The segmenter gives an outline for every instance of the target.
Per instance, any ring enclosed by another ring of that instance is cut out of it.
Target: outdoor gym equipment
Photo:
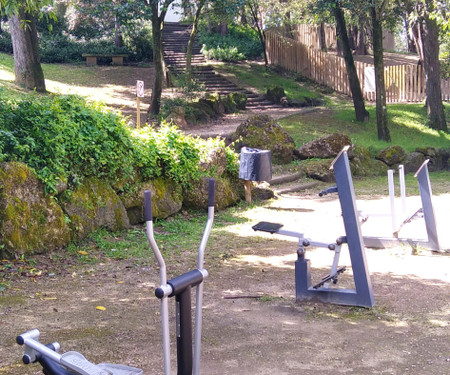
[[[101,363],[96,365],[90,362],[81,354],[74,351],[70,351],[63,354],[59,354],[60,345],[56,342],[48,345],[44,345],[38,341],[40,333],[37,329],[33,329],[18,336],[16,340],[19,345],[25,345],[25,351],[22,359],[25,364],[39,362],[42,366],[44,375],[138,375],[144,374],[141,369],[122,365],[118,365],[107,363]]]
[[[160,286],[156,289],[155,294],[161,301],[161,311],[164,361],[164,375],[171,375],[169,321],[168,298],[175,297],[176,305],[177,351],[177,375],[199,375],[201,343],[202,317],[203,289],[203,280],[209,275],[204,266],[204,253],[212,226],[214,217],[215,179],[209,179],[208,206],[208,216],[207,221],[199,248],[197,269],[190,271],[167,282],[166,266],[165,262],[153,236],[153,228],[150,191],[145,191],[145,216],[147,228],[147,237],[150,245],[157,259],[160,269]],[[191,289],[196,285],[196,299],[194,345],[194,351],[192,345]]]
[[[355,197],[347,152],[350,146],[346,146],[332,162],[331,167],[334,171],[336,181],[336,185],[323,191],[318,195],[323,195],[334,192],[338,192],[346,235],[338,238],[335,243],[328,244],[310,240],[301,233],[281,229],[284,225],[265,222],[260,222],[252,228],[257,231],[263,231],[298,238],[297,260],[295,266],[296,300],[300,301],[311,300],[316,300],[327,303],[368,307],[374,306],[374,300],[369,272],[366,260],[358,215],[356,207]],[[315,285],[311,285],[310,260],[305,258],[306,248],[310,246],[328,248],[335,253],[330,273]],[[340,273],[345,272],[345,267],[338,267],[341,246],[346,243],[349,250],[352,266],[355,289],[332,288],[330,283],[336,284]]]
[[[393,234],[393,238],[385,237],[373,237],[363,236],[364,243],[367,247],[376,248],[384,248],[397,245],[400,243],[406,243],[415,247],[420,246],[430,250],[440,250],[440,246],[439,242],[435,216],[432,201],[432,194],[431,185],[429,177],[428,166],[429,158],[422,163],[414,176],[417,178],[421,200],[421,207],[416,210],[409,216],[406,215],[406,204],[403,203],[405,198],[404,187],[404,175],[403,181],[400,173],[400,183],[402,200],[403,216],[400,225],[397,225],[395,214],[395,210],[393,207],[393,178],[390,177],[389,184],[389,188],[391,199],[391,207]],[[400,233],[401,229],[415,218],[422,212],[427,234],[427,239],[400,238]]]
[[[154,238],[153,231],[151,196],[150,190],[144,192],[144,208],[147,239],[157,259],[160,269],[160,286],[156,289],[155,294],[161,301],[161,311],[163,338],[164,375],[171,375],[168,298],[175,296],[176,304],[177,352],[178,375],[199,374],[201,341],[202,317],[203,281],[208,275],[207,271],[203,268],[205,247],[212,227],[214,215],[214,199],[215,179],[209,179],[208,218],[199,248],[198,261],[198,268],[175,278],[167,282],[165,262]],[[40,333],[36,328],[18,336],[16,340],[19,345],[25,345],[25,350],[22,359],[25,364],[39,362],[42,366],[44,375],[142,375],[143,371],[137,368],[107,363],[94,364],[89,361],[80,353],[71,351],[59,355],[60,344],[56,343],[45,345],[39,342]],[[194,353],[192,347],[191,291],[191,290],[196,285],[196,301]]]

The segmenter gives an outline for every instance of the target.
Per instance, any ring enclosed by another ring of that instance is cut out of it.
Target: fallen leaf
[[[83,255],[84,256],[89,254],[85,251],[81,250],[77,252],[79,253],[77,254]]]
[[[107,309],[103,306],[96,306],[96,309],[101,311],[105,311]]]

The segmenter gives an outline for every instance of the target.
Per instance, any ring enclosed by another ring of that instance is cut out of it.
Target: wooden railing
[[[286,38],[272,31],[266,31],[266,45],[268,58],[270,65],[278,65],[285,69],[296,72],[319,83],[330,87],[336,91],[351,96],[344,58],[332,53],[326,53],[312,47],[307,46],[290,38]],[[415,64],[406,64],[402,65],[385,66],[385,73],[386,95],[388,103],[401,102],[419,102],[425,100],[425,80],[422,66]],[[365,99],[369,101],[375,101],[374,76],[374,66],[371,64],[355,61],[358,76]],[[441,80],[442,99],[450,102],[450,80]]]

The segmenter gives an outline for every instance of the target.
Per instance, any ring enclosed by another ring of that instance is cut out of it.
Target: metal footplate
[[[75,374],[86,375],[143,375],[143,370],[127,366],[104,363],[96,365],[88,361],[82,354],[73,351],[69,351],[61,355],[60,364],[75,372]]]
[[[260,222],[258,223],[252,227],[253,230],[258,231],[262,231],[272,233],[270,234],[276,233],[284,226],[281,224],[266,222]]]
[[[337,269],[336,273],[332,275],[330,274],[326,276],[318,283],[313,286],[313,289],[317,289],[321,287],[326,283],[332,280],[333,284],[337,284],[338,280],[338,275],[346,270],[346,266],[343,266],[338,269]]]

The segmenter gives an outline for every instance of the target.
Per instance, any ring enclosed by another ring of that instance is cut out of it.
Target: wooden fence
[[[336,91],[351,96],[344,58],[334,54],[326,53],[312,47],[308,47],[302,43],[282,36],[269,30],[266,34],[266,45],[268,58],[271,65],[278,65],[285,69],[296,72],[317,82],[332,88]],[[403,102],[419,102],[425,100],[425,80],[422,66],[415,64],[405,64],[403,65],[394,65],[385,67],[386,98],[388,103]],[[356,69],[365,99],[369,101],[375,101],[374,65],[355,61]],[[443,100],[450,101],[450,80],[441,80],[442,96]]]

